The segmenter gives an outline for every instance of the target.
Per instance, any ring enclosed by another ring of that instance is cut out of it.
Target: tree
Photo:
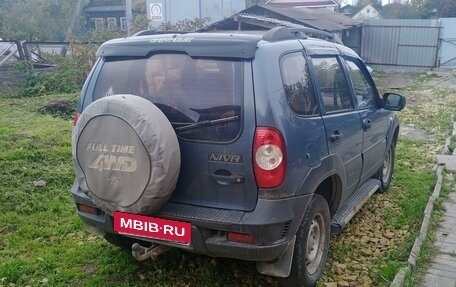
[[[438,16],[441,17],[456,17],[456,0],[441,0],[440,5],[438,9]]]
[[[392,3],[384,6],[383,7],[381,13],[384,18],[389,19],[414,19],[421,18],[422,14],[421,16],[420,10],[416,6],[409,4]]]
[[[75,1],[53,0],[35,0],[31,1],[17,0],[0,0],[0,34],[9,39],[21,40],[48,41],[53,40],[55,41],[64,40],[70,24],[75,6]],[[89,0],[83,0],[83,4],[87,4]]]
[[[367,5],[367,4],[371,4],[373,6],[377,9],[380,10],[382,7],[382,1],[380,0],[358,0],[355,5],[355,7],[361,8]]]
[[[250,7],[256,5],[263,5],[269,0],[246,0],[246,7]]]
[[[210,20],[210,18],[196,18],[194,19],[187,19],[179,21],[178,21],[174,24],[168,22],[161,24],[158,28],[158,30],[165,31],[175,31],[190,32],[195,31],[199,29],[204,27]]]

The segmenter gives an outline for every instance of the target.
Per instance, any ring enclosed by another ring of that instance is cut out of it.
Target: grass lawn
[[[42,112],[44,106],[56,100],[74,102],[75,94],[24,98],[7,98],[0,96],[0,287],[21,286],[278,286],[275,280],[257,273],[253,263],[224,259],[218,259],[172,250],[154,261],[136,262],[128,252],[112,246],[99,237],[87,233],[77,215],[69,190],[73,182],[74,174],[71,159],[71,133],[72,123],[70,117],[56,117]],[[435,182],[431,166],[449,131],[451,111],[456,110],[456,103],[447,91],[435,91],[426,94],[418,88],[404,91],[415,99],[401,115],[402,122],[418,124],[437,136],[437,142],[415,142],[408,140],[400,140],[396,152],[396,168],[393,185],[388,193],[375,195],[360,212],[341,235],[332,237],[330,255],[323,279],[324,282],[354,282],[359,286],[387,286],[399,268],[404,266],[414,239],[418,232],[425,204]],[[445,105],[437,104],[443,100],[447,101]]]

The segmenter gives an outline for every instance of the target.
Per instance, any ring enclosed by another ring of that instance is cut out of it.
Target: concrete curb
[[[408,260],[408,266],[401,268],[390,285],[390,287],[399,287],[403,284],[406,274],[412,270],[416,267],[416,260],[420,253],[421,249],[423,243],[426,238],[433,209],[434,205],[436,199],[439,198],[442,187],[443,181],[443,174],[444,166],[440,165],[436,170],[437,180],[434,190],[432,194],[429,199],[424,212],[424,216],[420,230],[419,236],[416,238],[409,257]],[[447,137],[444,149],[445,152],[449,150],[449,146],[451,141],[451,137]],[[452,136],[456,135],[456,122],[454,122],[454,115],[453,118],[453,129]]]

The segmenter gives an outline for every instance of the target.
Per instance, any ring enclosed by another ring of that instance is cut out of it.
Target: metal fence
[[[4,65],[5,63],[9,63],[17,61],[24,60],[25,59],[22,48],[20,42],[14,41],[0,41],[0,66]]]
[[[28,61],[32,63],[34,67],[44,67],[48,66],[51,67],[55,65],[52,60],[52,55],[66,56],[71,53],[70,44],[69,42],[34,42],[4,41],[0,41],[0,67],[7,64],[22,61]]]
[[[363,25],[361,41],[361,56],[365,61],[369,65],[376,69],[387,71],[423,71],[438,67],[438,54],[441,24],[440,20],[411,20],[409,19],[391,20],[382,19],[369,21]]]
[[[438,63],[439,67],[444,68],[456,68],[456,18],[443,18],[439,20],[441,21],[442,29],[440,45]]]

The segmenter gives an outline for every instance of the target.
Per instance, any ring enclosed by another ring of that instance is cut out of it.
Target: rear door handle
[[[364,119],[362,122],[362,126],[364,130],[366,130],[370,128],[371,128],[371,120],[369,119]]]
[[[219,184],[224,185],[226,185],[238,183],[242,183],[246,180],[245,179],[243,175],[225,175],[214,173],[209,173],[208,175],[211,180],[213,180]]]
[[[343,134],[342,133],[341,134],[339,130],[335,130],[330,136],[329,139],[333,142],[337,142],[339,141]]]

